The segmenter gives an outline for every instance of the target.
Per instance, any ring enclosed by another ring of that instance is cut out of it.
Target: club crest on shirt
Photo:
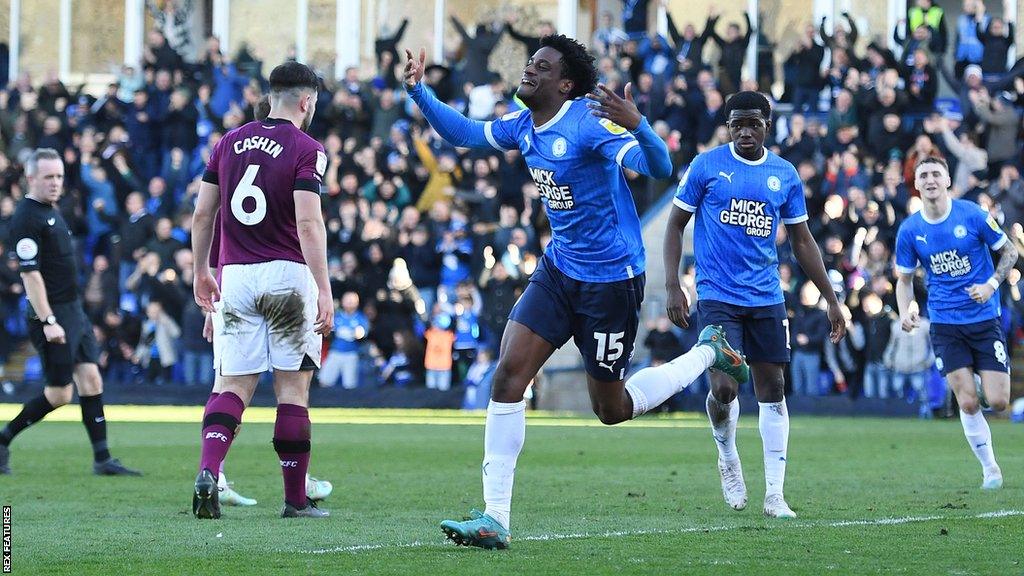
[[[774,192],[778,192],[781,188],[781,180],[776,176],[773,175],[768,177],[767,182],[767,186],[770,190]]]
[[[598,123],[605,128],[608,132],[614,135],[619,135],[624,134],[627,130],[623,127],[619,125],[607,118],[602,118]]]
[[[554,156],[559,157],[564,156],[567,150],[567,143],[565,139],[559,136],[554,142],[552,146],[552,152]]]
[[[965,238],[967,236],[967,232],[966,228],[962,225],[956,225],[953,232],[955,237],[959,239]]]

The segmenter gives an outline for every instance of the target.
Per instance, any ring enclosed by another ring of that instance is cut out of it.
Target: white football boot
[[[718,469],[720,473],[722,490],[725,501],[733,509],[739,511],[745,509],[748,501],[747,492],[739,459],[729,462],[719,459],[718,462]]]
[[[781,494],[774,494],[770,495],[766,495],[764,503],[764,516],[772,518],[789,519],[796,518],[796,514],[788,505]]]

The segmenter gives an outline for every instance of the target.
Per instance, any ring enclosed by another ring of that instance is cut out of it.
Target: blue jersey
[[[501,150],[518,149],[523,155],[532,178],[544,200],[553,235],[546,252],[557,268],[575,280],[594,282],[613,282],[637,276],[645,270],[645,257],[640,225],[632,195],[621,168],[622,159],[629,150],[639,145],[636,138],[627,130],[605,119],[599,119],[591,114],[585,98],[566,102],[556,116],[542,126],[535,127],[531,112],[527,109],[516,111],[485,124],[485,134],[492,147]]]
[[[340,352],[357,352],[359,348],[359,340],[365,338],[369,330],[369,322],[363,313],[358,311],[351,314],[338,309],[335,313],[334,326],[334,338],[331,345],[332,350]]]
[[[794,165],[767,150],[759,161],[742,159],[728,143],[697,156],[680,181],[674,202],[677,207],[695,214],[694,243],[699,299],[720,301],[740,306],[761,307],[782,303],[784,298],[778,273],[778,255],[775,241],[779,223],[794,224],[808,220],[802,184]]]
[[[920,264],[925,267],[928,293],[928,312],[931,323],[952,324],[970,324],[999,317],[1001,313],[998,294],[979,306],[966,292],[970,286],[987,282],[995,270],[989,250],[999,250],[1008,239],[995,221],[978,204],[954,198],[946,215],[936,221],[927,221],[922,210],[906,219],[899,228],[896,247],[896,266],[899,273],[912,274]]]

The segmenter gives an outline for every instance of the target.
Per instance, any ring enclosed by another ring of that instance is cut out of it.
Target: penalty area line
[[[676,529],[635,530],[532,535],[514,538],[512,542],[537,541],[542,542],[594,538],[609,538],[634,537],[652,535],[680,535],[694,533],[723,532],[765,528],[770,530],[787,529],[841,528],[856,526],[873,526],[882,527],[942,520],[956,521],[1024,516],[1024,510],[1000,510],[968,516],[949,516],[939,515],[894,517],[826,522],[796,522],[781,520],[777,523],[763,526],[739,525],[695,526]],[[444,546],[444,541],[434,542],[415,541],[410,543],[396,543],[364,544],[298,551],[302,554],[319,555],[337,553],[353,553],[386,549],[400,549],[433,547]]]

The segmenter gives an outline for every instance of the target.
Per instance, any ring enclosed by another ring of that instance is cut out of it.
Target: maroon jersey
[[[324,149],[319,143],[286,120],[270,118],[262,122],[251,122],[227,133],[216,145],[211,155],[203,180],[220,187],[221,205],[215,236],[220,236],[218,265],[247,264],[283,260],[305,263],[296,230],[294,190],[305,190],[319,195],[327,160]]]

